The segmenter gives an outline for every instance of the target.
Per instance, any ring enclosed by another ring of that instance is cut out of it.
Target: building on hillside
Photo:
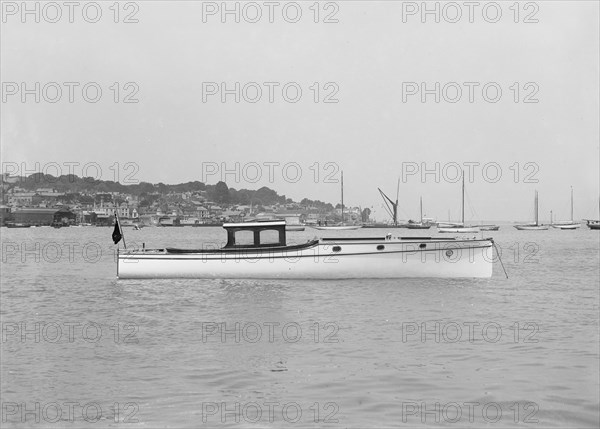
[[[97,222],[97,215],[94,211],[83,210],[81,213],[81,222],[83,223],[96,224]]]
[[[220,217],[222,214],[223,213],[223,209],[219,206],[215,205],[213,205],[209,207],[210,216],[213,217]]]
[[[12,219],[12,215],[10,207],[2,205],[1,207],[0,205],[0,225],[4,225],[6,221],[11,221]]]
[[[243,220],[244,213],[242,211],[236,210],[226,210],[222,212],[221,216],[223,220],[231,222],[238,222]]]
[[[197,216],[201,221],[206,220],[210,218],[210,214],[209,210],[202,206],[197,206],[196,209],[196,214]]]
[[[46,226],[53,225],[67,225],[75,223],[76,218],[76,214],[67,208],[29,208],[16,210],[13,213],[14,222],[30,225]]]
[[[57,192],[53,189],[47,188],[36,189],[36,198],[40,201],[36,205],[50,207],[57,205],[58,198],[64,196],[64,193]]]
[[[34,192],[9,192],[7,198],[7,202],[9,206],[16,207],[29,207],[37,205],[42,201],[41,197]]]
[[[278,212],[276,215],[281,218],[285,219],[287,225],[300,225],[304,223],[305,219],[305,215],[303,214],[298,213]]]
[[[123,203],[119,206],[115,206],[115,205],[111,203],[103,204],[99,206],[94,206],[93,211],[100,217],[114,217],[115,213],[121,218],[126,219],[135,219],[139,216],[136,208],[132,206],[127,205],[127,203]]]

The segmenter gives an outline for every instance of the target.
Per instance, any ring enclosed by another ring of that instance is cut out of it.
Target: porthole
[[[332,249],[333,252],[337,252],[341,251],[341,247],[339,246],[334,246]]]
[[[385,249],[385,246],[383,245],[379,245],[376,247],[378,248],[376,249],[380,251]]]
[[[454,253],[453,250],[447,250],[445,254],[446,254],[447,257],[451,257],[453,254]]]
[[[419,247],[421,249],[422,249],[426,248],[426,244],[425,243],[421,243]]]

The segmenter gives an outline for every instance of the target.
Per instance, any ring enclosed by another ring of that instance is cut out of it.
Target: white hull
[[[412,277],[445,278],[487,278],[492,276],[492,240],[468,240],[440,239],[420,240],[382,239],[366,240],[330,239],[318,241],[304,248],[286,251],[270,249],[266,251],[251,249],[233,252],[223,252],[169,253],[163,249],[151,251],[122,251],[118,257],[117,275],[121,279],[165,278],[315,279],[382,278],[408,278]]]
[[[479,232],[479,228],[475,227],[439,227],[438,230],[439,233],[477,233]]]
[[[313,228],[320,230],[327,230],[331,231],[342,230],[356,230],[362,227],[361,225],[340,225],[336,226],[313,226]]]
[[[573,230],[578,228],[582,225],[578,224],[553,224],[552,226],[555,228],[563,230]]]
[[[435,225],[439,228],[444,228],[459,227],[460,225],[461,224],[453,223],[449,223],[439,222]]]
[[[544,225],[515,225],[514,227],[518,230],[547,230],[549,229],[548,226]]]

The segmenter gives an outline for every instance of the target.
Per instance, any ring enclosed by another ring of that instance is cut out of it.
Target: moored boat
[[[422,223],[409,223],[405,225],[405,228],[410,229],[430,229],[431,227],[431,225]]]
[[[410,221],[404,226],[408,229],[427,229],[431,228],[432,224],[425,220],[423,216],[422,196],[421,198],[420,196],[420,222],[414,222]]]
[[[590,219],[586,219],[586,223],[589,229],[594,230],[600,230],[600,220],[596,219],[594,220]],[[600,197],[599,199],[599,214],[600,212]]]
[[[447,224],[447,226],[438,226],[438,233],[457,233],[461,234],[466,233],[476,233],[480,231],[479,227],[475,226],[469,226],[465,225],[464,220],[464,210],[465,192],[464,175],[463,171],[462,178],[462,182],[461,215],[461,222],[456,224]]]
[[[581,224],[575,223],[566,223],[564,224],[553,224],[552,226],[557,229],[566,230],[574,230],[580,228]]]
[[[162,278],[233,278],[256,279],[325,279],[431,277],[454,278],[467,277],[480,278],[491,277],[493,268],[492,239],[469,239],[418,237],[394,237],[390,234],[383,237],[360,237],[316,238],[302,244],[288,245],[286,241],[285,221],[267,221],[269,222],[232,223],[223,225],[227,233],[227,244],[222,248],[181,249],[175,248],[124,250],[118,252],[117,275],[120,279]]]
[[[362,225],[351,225],[341,224],[338,224],[334,225],[323,225],[311,226],[314,228],[318,230],[340,231],[349,230],[356,230],[362,227]]]
[[[477,233],[481,230],[477,227],[473,227],[460,225],[455,225],[457,226],[449,227],[442,227],[438,228],[438,232],[441,233]]]
[[[573,187],[571,187],[571,216],[570,221],[564,222],[553,223],[552,226],[557,229],[566,230],[573,230],[577,229],[581,226],[580,223],[578,223],[574,222],[574,218],[573,214],[574,210],[573,197]]]
[[[391,218],[391,223],[389,224],[376,223],[370,224],[363,224],[363,228],[405,228],[405,224],[400,224],[398,221],[398,206],[399,198],[398,200],[399,193],[400,177],[397,184],[397,191],[395,203],[390,197],[388,197],[379,187],[378,190],[384,202],[386,211],[387,211]]]
[[[380,223],[375,222],[373,223],[366,223],[362,225],[362,228],[369,229],[386,229],[399,228],[403,228],[406,226],[400,224]]]
[[[478,227],[480,231],[498,231],[500,227],[497,225],[479,225]]]
[[[344,204],[343,181],[343,170],[341,176],[341,217],[342,221],[334,225],[326,225],[328,224],[322,225],[323,224],[317,225],[313,225],[312,227],[319,230],[341,231],[346,230],[354,230],[358,229],[362,227],[362,225],[348,224],[344,222]]]
[[[539,207],[538,196],[538,192],[536,189],[534,199],[534,219],[535,219],[534,223],[528,224],[515,225],[514,227],[518,230],[548,230],[548,225],[543,225],[539,223]]]
[[[549,230],[548,226],[544,225],[526,224],[522,224],[524,225],[515,225],[516,230]]]

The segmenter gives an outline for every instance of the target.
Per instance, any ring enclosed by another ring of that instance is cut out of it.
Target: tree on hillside
[[[230,202],[229,188],[225,182],[219,181],[215,186],[213,190],[212,200],[218,203],[222,204],[226,204]]]

